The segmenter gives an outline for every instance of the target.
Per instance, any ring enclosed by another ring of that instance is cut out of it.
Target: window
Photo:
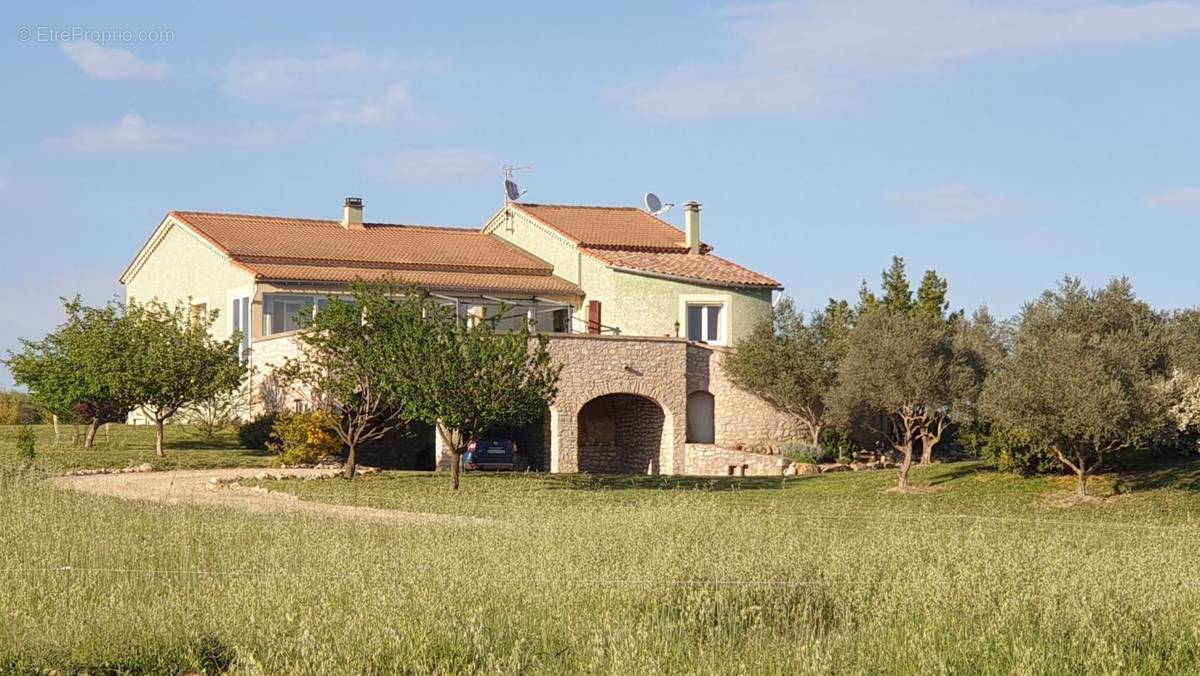
[[[325,296],[273,294],[266,294],[263,301],[263,335],[271,335],[298,330],[301,326],[298,316],[303,314],[314,318],[315,313],[327,305],[327,300]]]
[[[689,303],[686,307],[687,331],[688,340],[713,344],[723,344],[725,340],[725,334],[723,324],[723,304]]]
[[[239,356],[244,358],[250,347],[250,297],[242,297],[233,299],[230,324],[231,334],[238,331],[241,336],[239,346]]]

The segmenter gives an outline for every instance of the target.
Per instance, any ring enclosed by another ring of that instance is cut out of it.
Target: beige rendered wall
[[[494,217],[485,227],[485,231],[516,246],[553,265],[555,275],[566,280],[579,284],[579,273],[580,255],[574,242],[554,230],[543,225],[511,207],[507,207]]]
[[[126,282],[126,299],[144,302],[157,299],[171,305],[179,301],[207,304],[209,310],[219,310],[213,329],[214,336],[224,338],[230,334],[230,304],[235,294],[251,295],[254,280],[250,273],[233,265],[223,253],[184,226],[170,222],[164,236],[158,240],[141,265]]]
[[[622,335],[675,336],[675,321],[680,322],[680,334],[684,336],[686,323],[685,310],[686,303],[713,301],[725,303],[727,344],[731,344],[739,338],[748,334],[755,324],[770,315],[771,303],[771,290],[722,288],[607,270],[612,280],[608,292],[615,301],[603,306],[605,323],[620,327]]]

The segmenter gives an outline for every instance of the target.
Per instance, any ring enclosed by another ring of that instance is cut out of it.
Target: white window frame
[[[729,341],[732,311],[732,297],[727,294],[684,294],[679,297],[679,317],[681,337],[688,338],[688,308],[695,306],[720,306],[716,340],[701,340],[706,344],[714,346],[727,346]],[[701,336],[708,336],[709,312],[706,310],[701,313]]]

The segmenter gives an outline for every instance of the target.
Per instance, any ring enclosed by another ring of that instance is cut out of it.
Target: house
[[[220,307],[213,329],[220,336],[240,333],[258,389],[268,383],[271,370],[296,351],[297,314],[314,312],[356,280],[387,280],[423,288],[464,315],[494,315],[502,305],[507,311],[501,326],[527,321],[551,337],[550,352],[564,366],[559,397],[540,423],[514,432],[536,465],[552,471],[607,471],[715,473],[777,470],[776,459],[737,450],[801,436],[796,422],[727,382],[720,365],[724,349],[769,314],[777,281],[718,256],[700,237],[700,204],[686,204],[684,231],[638,208],[506,203],[480,230],[366,222],[361,199],[347,197],[340,221],[206,212],[170,211],[121,276],[129,300],[187,301],[200,312]],[[305,402],[258,400],[256,407],[304,406]],[[435,448],[435,464],[447,455]]]

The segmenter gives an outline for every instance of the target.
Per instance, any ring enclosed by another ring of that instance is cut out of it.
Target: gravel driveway
[[[49,480],[53,485],[88,493],[172,504],[195,504],[234,507],[256,512],[298,512],[394,523],[437,523],[467,525],[482,525],[494,522],[487,519],[470,517],[305,501],[287,493],[224,483],[239,479],[252,479],[265,471],[260,468],[241,469],[181,470],[158,472],[104,474],[53,477]],[[295,469],[272,469],[265,473],[275,476],[305,478],[334,476],[339,470]]]

